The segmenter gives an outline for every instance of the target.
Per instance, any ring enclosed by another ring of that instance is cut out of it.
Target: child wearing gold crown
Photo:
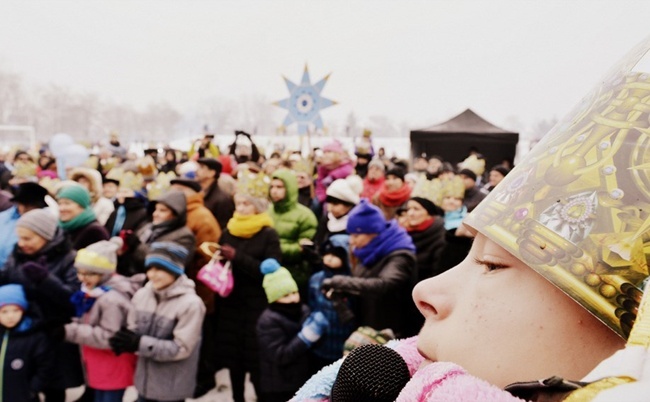
[[[643,294],[648,275],[648,241],[650,192],[648,186],[650,83],[647,59],[650,40],[643,42],[589,97],[539,143],[521,164],[514,168],[463,222],[476,236],[468,256],[460,264],[443,274],[417,284],[412,297],[426,321],[418,337],[388,344],[405,359],[412,378],[392,401],[460,400],[465,401],[646,401],[650,392],[650,296]],[[310,380],[293,400],[322,400],[329,397],[336,365]]]

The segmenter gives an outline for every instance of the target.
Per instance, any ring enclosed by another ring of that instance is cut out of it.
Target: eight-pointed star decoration
[[[276,105],[288,110],[288,114],[285,119],[282,125],[285,127],[295,122],[298,126],[298,134],[303,135],[309,131],[310,125],[313,125],[315,129],[323,129],[323,122],[319,112],[323,109],[336,104],[336,102],[329,99],[324,98],[320,95],[326,82],[330,76],[329,74],[315,84],[311,84],[309,72],[306,64],[303,75],[299,85],[295,84],[285,77],[283,77],[290,93],[289,98],[273,103]]]

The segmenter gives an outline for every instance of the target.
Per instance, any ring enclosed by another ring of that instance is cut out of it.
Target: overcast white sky
[[[585,94],[619,58],[650,33],[650,1],[457,1],[133,1],[1,0],[0,5],[0,69],[20,74],[28,85],[54,83],[81,91],[95,92],[105,98],[141,107],[164,99],[183,111],[190,111],[206,98],[238,99],[254,97],[275,101],[288,97],[282,75],[297,83],[307,61],[313,82],[332,72],[322,95],[340,103],[322,112],[323,120],[344,120],[352,110],[360,123],[378,114],[415,128],[439,123],[469,107],[490,121],[509,129],[532,125],[539,119],[561,117]],[[278,108],[277,118],[279,126],[286,113]]]

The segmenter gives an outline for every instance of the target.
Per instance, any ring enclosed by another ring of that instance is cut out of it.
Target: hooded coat
[[[128,314],[133,313],[134,308],[130,300],[137,290],[142,287],[145,278],[143,273],[132,278],[128,278],[120,275],[112,275],[102,285],[110,289],[98,298],[89,311],[76,321],[65,325],[66,341],[82,345],[82,356],[86,369],[88,385],[95,389],[102,390],[109,390],[124,389],[133,384],[133,377],[135,370],[136,356],[131,353],[124,353],[117,356],[111,349],[108,341],[110,337],[122,327],[126,327]]]
[[[278,169],[271,178],[281,180],[284,184],[286,191],[285,198],[272,204],[269,208],[268,212],[274,222],[274,226],[280,238],[283,266],[289,270],[300,288],[307,284],[310,274],[309,264],[303,258],[299,239],[313,239],[318,225],[317,219],[311,210],[298,202],[298,186],[295,174],[287,169]]]
[[[97,170],[85,167],[76,167],[70,173],[70,179],[76,181],[81,177],[87,178],[91,185],[91,189],[90,193],[91,197],[92,208],[100,225],[105,225],[112,212],[114,211],[114,207],[113,203],[102,195],[103,193],[102,180],[101,173]]]
[[[162,203],[173,211],[175,215],[174,219],[157,225],[149,222],[136,232],[139,242],[133,253],[131,270],[134,272],[144,272],[144,264],[146,256],[150,249],[151,244],[158,241],[169,241],[174,242],[184,247],[188,250],[188,257],[186,263],[186,270],[192,262],[192,257],[196,247],[196,243],[194,235],[190,229],[186,227],[187,215],[186,199],[183,193],[176,191],[169,191],[156,201]]]
[[[163,290],[155,290],[149,282],[135,294],[132,300],[134,307],[134,313],[130,314],[128,320],[130,329],[141,335],[138,352],[138,358],[134,382],[139,394],[145,398],[157,400],[182,400],[192,397],[196,383],[203,320],[205,313],[205,306],[201,299],[196,295],[194,282],[183,274],[173,283]]]

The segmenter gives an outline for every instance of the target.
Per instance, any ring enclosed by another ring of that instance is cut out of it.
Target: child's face
[[[323,257],[323,264],[329,268],[332,269],[338,269],[342,267],[342,260],[337,256],[333,254],[325,254]]]
[[[15,327],[21,320],[23,316],[23,310],[17,305],[10,304],[4,306],[0,308],[0,324],[6,328],[10,329]]]
[[[161,290],[166,288],[176,281],[177,277],[165,270],[152,266],[147,270],[146,274],[148,279],[156,290]]]
[[[582,378],[601,361],[624,346],[624,341],[587,311],[544,278],[493,241],[479,233],[474,241],[468,257],[454,268],[440,275],[420,282],[413,290],[414,301],[425,318],[425,323],[419,335],[417,350],[430,361],[446,361],[459,364],[471,374],[501,387],[523,379],[536,379],[556,375],[566,378]]]
[[[286,304],[299,303],[300,301],[300,296],[298,292],[294,292],[284,296],[276,301],[278,303],[282,304]]]
[[[98,285],[102,278],[102,275],[94,272],[89,272],[85,270],[77,270],[77,276],[79,280],[86,288],[91,289],[95,288]]]

